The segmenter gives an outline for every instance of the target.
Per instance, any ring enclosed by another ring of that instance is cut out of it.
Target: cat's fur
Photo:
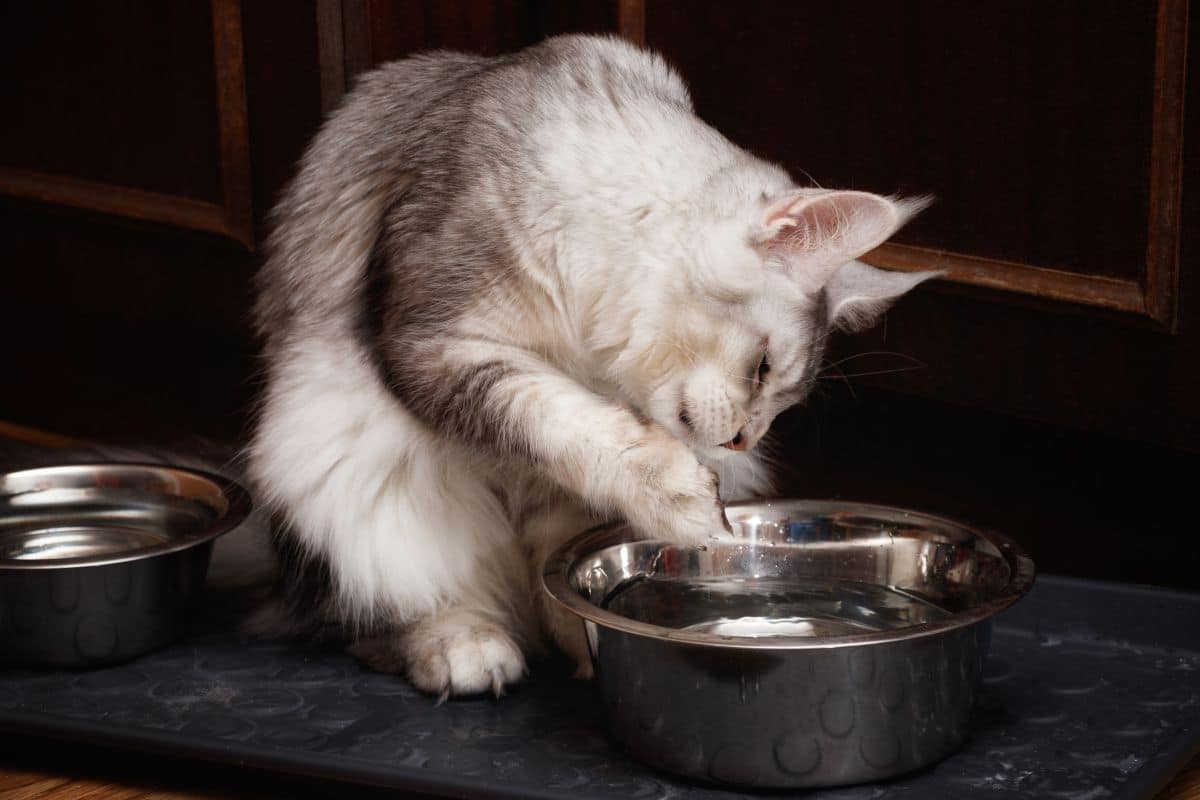
[[[379,669],[405,671],[418,687],[441,695],[496,690],[524,674],[523,652],[547,633],[588,671],[581,626],[559,615],[540,593],[539,563],[563,539],[607,517],[624,516],[646,535],[693,543],[724,530],[722,498],[751,495],[768,487],[753,448],[777,414],[810,391],[829,328],[869,325],[888,303],[928,275],[882,272],[852,260],[886,239],[918,206],[863,193],[799,188],[784,171],[739,149],[695,117],[682,80],[658,57],[612,38],[556,37],[515,55],[487,58],[441,51],[391,63],[365,76],[318,135],[276,211],[269,259],[259,277],[258,327],[265,340],[267,384],[248,464],[259,496],[276,513],[285,577],[284,626],[337,623],[354,632],[353,651]]]

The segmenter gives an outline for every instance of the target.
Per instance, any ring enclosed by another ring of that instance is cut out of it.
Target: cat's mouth
[[[715,444],[700,439],[692,428],[679,422],[668,424],[660,421],[659,424],[696,454],[701,460],[710,461],[721,461],[741,455],[752,450],[757,442],[757,438],[746,439],[739,433],[735,439],[719,444]]]
[[[757,440],[740,443],[744,446],[730,447],[725,444],[714,444],[698,440],[694,435],[681,435],[675,431],[671,431],[703,461],[708,462],[723,461],[739,457],[753,450]]]
[[[663,419],[662,415],[641,413],[642,418],[649,418],[665,429],[675,438],[683,443],[699,457],[707,461],[722,461],[752,451],[765,431],[758,431],[752,420],[730,438],[719,443],[700,438],[697,423],[693,421],[685,410],[680,410],[674,418]]]
[[[692,445],[691,449],[704,461],[712,462],[729,460],[743,454],[746,451],[736,451],[728,449],[722,446],[703,445]]]

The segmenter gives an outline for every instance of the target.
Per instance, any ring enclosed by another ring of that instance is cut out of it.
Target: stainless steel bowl
[[[734,504],[727,509],[735,536],[697,548],[637,539],[626,525],[602,527],[573,539],[550,558],[543,576],[548,593],[583,621],[612,732],[637,757],[663,769],[701,779],[741,785],[784,787],[828,786],[887,778],[934,763],[958,747],[968,732],[969,715],[990,638],[990,618],[1019,599],[1032,585],[1035,565],[1008,539],[934,516],[887,507],[836,502],[778,501]]]
[[[41,468],[0,474],[0,660],[59,666],[93,666],[132,658],[170,642],[182,632],[187,609],[202,589],[213,540],[242,521],[250,510],[250,499],[239,486],[223,478],[190,469],[138,464],[90,464]]]

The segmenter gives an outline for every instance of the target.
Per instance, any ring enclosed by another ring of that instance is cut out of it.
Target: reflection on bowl
[[[0,660],[29,664],[67,666],[95,666],[132,658],[170,642],[182,632],[187,610],[202,589],[213,540],[238,525],[249,512],[250,500],[241,488],[226,479],[193,470],[158,465],[88,464],[41,468],[0,474]]]
[[[664,769],[698,778],[745,785],[792,787],[832,785],[882,779],[927,765],[951,753],[966,736],[971,706],[990,635],[990,617],[1019,599],[1033,583],[1034,564],[1008,539],[933,516],[887,507],[835,502],[779,501],[730,505],[728,513],[735,537],[694,548],[638,539],[626,525],[607,526],[582,534],[550,557],[544,583],[552,597],[583,620],[612,731],[637,756]]]

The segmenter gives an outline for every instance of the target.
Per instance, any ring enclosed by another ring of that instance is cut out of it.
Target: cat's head
[[[673,275],[659,294],[659,308],[636,331],[623,358],[627,388],[632,384],[640,410],[712,461],[755,447],[780,411],[803,401],[815,385],[827,337],[832,330],[859,330],[873,325],[896,298],[937,273],[890,272],[854,260],[890,237],[925,201],[897,200],[863,192],[793,189],[775,197],[759,195],[702,215],[701,224],[691,226],[674,251]]]

